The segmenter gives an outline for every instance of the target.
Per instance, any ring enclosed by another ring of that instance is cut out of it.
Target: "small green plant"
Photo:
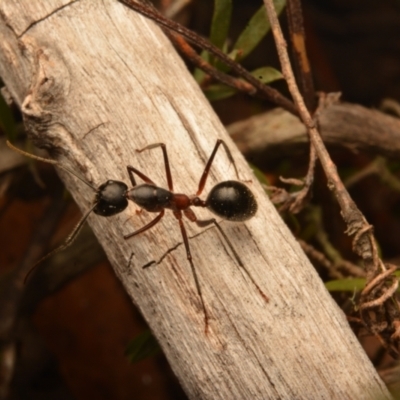
[[[227,41],[229,32],[232,9],[232,0],[215,0],[214,5],[214,10],[210,33],[210,41],[216,46],[226,53],[229,57],[236,61],[240,61],[246,58],[257,46],[270,30],[270,25],[266,15],[264,6],[260,7],[250,20],[247,25],[234,44],[228,53]],[[206,74],[202,70],[196,69],[194,75],[196,80],[203,88],[206,95],[210,101],[220,100],[231,96],[236,93],[235,89],[226,85],[218,83],[214,84],[207,84],[207,79]],[[265,66],[252,71],[252,75],[260,80],[263,84],[268,84],[272,82],[283,78],[281,72],[269,66]],[[207,51],[202,51],[202,58],[218,69],[226,73],[229,73],[229,68],[213,57],[211,57]],[[285,0],[274,0],[274,5],[279,15],[285,6]]]

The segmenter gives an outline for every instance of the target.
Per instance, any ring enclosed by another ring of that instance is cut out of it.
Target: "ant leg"
[[[77,224],[64,242],[59,246],[45,255],[33,265],[26,275],[24,279],[24,283],[26,283],[29,277],[36,268],[43,262],[50,257],[64,250],[72,245],[83,226],[86,221],[91,213],[97,205],[97,203],[95,203],[83,216]]]
[[[208,326],[209,316],[206,309],[201,289],[196,271],[192,260],[187,233],[184,225],[182,219],[182,215],[180,211],[173,213],[178,220],[186,251],[188,260],[190,264],[198,293],[200,298],[204,313],[205,327],[205,333],[207,336],[208,330]]]
[[[230,151],[228,147],[224,141],[220,139],[218,139],[214,148],[208,160],[200,180],[199,183],[198,190],[195,196],[199,196],[202,192],[203,190],[212,164],[217,151],[220,145],[222,144],[228,157],[230,162],[233,164],[237,178],[240,180],[239,177],[238,171],[234,160]]]
[[[147,146],[142,149],[136,151],[140,153],[146,150],[155,149],[153,148],[161,147],[163,154],[165,168],[168,186],[169,190],[173,193],[173,185],[169,162],[165,144],[163,143],[156,143]]]
[[[147,183],[151,184],[156,186],[154,182],[149,178],[137,169],[129,165],[128,164],[127,169],[133,187],[137,185],[136,182],[134,175],[135,174],[137,174],[141,179]]]
[[[165,211],[164,208],[157,216],[157,217],[152,220],[152,221],[141,228],[129,234],[123,236],[125,240],[126,240],[143,232],[149,229],[158,223],[164,215]]]
[[[186,209],[184,212],[185,216],[191,221],[197,224],[198,226],[203,228],[212,224],[214,224],[227,243],[237,262],[252,282],[257,289],[260,294],[266,302],[270,302],[268,296],[263,292],[250,273],[246,268],[228,237],[216,220],[215,218],[207,220],[198,220],[194,212],[190,209]]]

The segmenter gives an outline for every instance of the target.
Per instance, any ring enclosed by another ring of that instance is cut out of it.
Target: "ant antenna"
[[[24,151],[12,145],[10,141],[6,140],[6,143],[9,148],[29,158],[55,165],[60,168],[73,175],[92,189],[92,190],[96,192],[98,190],[88,182],[86,180],[76,173],[68,168],[61,165],[55,160],[50,159],[48,158],[40,157]]]
[[[79,221],[67,238],[62,244],[44,256],[35,263],[31,268],[26,275],[24,279],[24,284],[26,283],[34,270],[43,262],[47,259],[56,254],[62,251],[72,245],[82,228],[87,219],[91,213],[97,205],[96,202],[84,215]]]
[[[7,140],[6,142],[8,147],[13,150],[25,156],[36,160],[55,165],[76,177],[77,178],[97,193],[96,199],[93,205],[86,212],[77,224],[64,242],[59,246],[44,256],[31,267],[24,279],[24,283],[26,283],[29,277],[36,268],[44,261],[50,257],[62,251],[67,248],[73,243],[92,211],[97,211],[94,209],[98,208],[100,203],[102,199],[99,195],[99,190],[97,189],[84,179],[73,171],[66,167],[60,165],[57,161],[47,158],[40,157],[29,153],[22,150],[18,148],[13,145]]]

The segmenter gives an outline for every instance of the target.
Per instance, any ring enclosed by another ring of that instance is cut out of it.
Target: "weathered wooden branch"
[[[318,121],[322,138],[327,146],[343,147],[355,152],[364,151],[393,158],[400,157],[400,119],[356,104],[335,102],[329,106],[321,110]],[[257,163],[261,164],[299,152],[306,152],[306,147],[300,145],[309,143],[306,128],[298,118],[279,108],[232,124],[228,128],[229,133],[242,152]]]
[[[195,399],[322,399],[389,398],[388,392],[349,327],[344,315],[332,299],[299,246],[271,204],[199,89],[161,30],[151,22],[135,14],[116,1],[8,0],[0,4],[0,75],[23,113],[27,129],[35,143],[50,150],[50,154],[97,186],[108,179],[128,180],[125,165],[133,164],[161,185],[165,186],[165,173],[160,150],[138,154],[134,150],[155,142],[165,142],[168,148],[176,191],[194,193],[204,166],[217,138],[223,138],[231,149],[243,180],[253,179],[249,185],[257,197],[259,209],[255,217],[246,223],[221,223],[247,269],[270,299],[268,304],[236,262],[228,247],[215,229],[201,230],[187,222],[192,253],[206,305],[211,317],[209,335],[204,334],[204,316],[184,249],[177,222],[169,212],[152,230],[125,242],[121,236],[144,225],[153,217],[145,213],[137,215],[134,204],[121,214],[108,218],[92,215],[90,224],[129,294],[146,319],[189,397]],[[87,210],[93,199],[93,193],[74,177],[59,172],[82,210]],[[216,158],[206,190],[218,181],[235,178],[234,171],[222,151]],[[206,210],[195,210],[200,218],[210,217]],[[143,266],[152,261],[156,264],[144,270]]]

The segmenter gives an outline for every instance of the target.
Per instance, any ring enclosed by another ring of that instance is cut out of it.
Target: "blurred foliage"
[[[222,50],[228,36],[231,21],[232,9],[232,4],[231,0],[215,0],[214,5],[214,10],[211,27],[210,36],[210,41],[216,46]]]
[[[238,51],[238,59],[241,60],[245,58],[250,54],[266,35],[270,31],[271,27],[269,21],[267,17],[265,8],[264,3],[253,16],[242,33],[237,40],[232,49]],[[286,3],[286,0],[274,0],[274,4],[278,15],[282,12]]]
[[[325,283],[325,287],[326,287],[328,291],[333,292],[337,291],[352,292],[358,292],[362,290],[365,286],[366,279],[360,278],[348,278],[344,279],[332,280]]]
[[[126,349],[125,354],[131,363],[135,363],[143,360],[149,357],[151,357],[161,352],[161,348],[149,329],[132,340],[128,345]]]
[[[360,278],[348,278],[344,279],[331,280],[325,283],[325,286],[329,292],[334,292],[340,291],[345,292],[355,292],[362,291],[364,288],[366,283],[366,279]],[[395,276],[400,277],[400,270],[394,273]],[[396,292],[400,292],[400,288],[398,288]]]
[[[251,164],[250,165],[250,166],[254,174],[259,182],[264,185],[270,185],[270,183],[266,176],[264,172],[259,169],[255,166]]]
[[[240,61],[246,58],[256,47],[267,34],[270,30],[270,25],[267,18],[264,5],[262,5],[250,20],[245,28],[233,46],[231,51],[228,53],[227,45],[232,12],[232,5],[231,0],[215,0],[214,9],[210,33],[210,39],[213,44],[229,55],[229,57],[236,61]],[[222,100],[234,95],[238,90],[220,83],[208,85],[203,83],[207,80],[207,75],[202,71],[197,68],[194,72],[194,77],[201,87],[202,86],[207,97],[211,101]],[[265,66],[252,71],[252,75],[259,79],[263,84],[268,84],[283,78],[282,74],[277,70],[269,66]],[[226,65],[210,56],[208,52],[203,51],[201,57],[219,70],[228,73],[230,69]],[[280,15],[285,5],[285,0],[274,0],[276,10]]]
[[[229,86],[222,84],[213,84],[203,89],[208,99],[211,101],[221,100],[229,97],[235,94],[237,90]],[[251,72],[251,74],[265,84],[268,84],[279,79],[283,78],[282,74],[277,70],[271,67],[261,67]]]

